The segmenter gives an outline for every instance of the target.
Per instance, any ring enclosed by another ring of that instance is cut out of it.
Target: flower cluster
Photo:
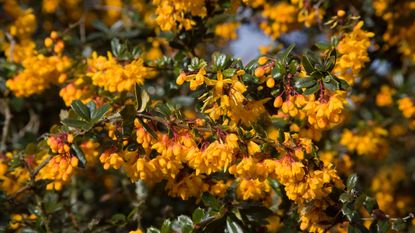
[[[156,21],[159,25],[162,30],[166,31],[177,30],[175,29],[181,30],[183,27],[185,30],[189,30],[195,25],[195,21],[190,18],[185,17],[185,14],[188,13],[192,16],[202,17],[202,18],[206,16],[207,12],[205,5],[205,1],[203,0],[188,1],[184,0],[174,0],[176,1],[169,0],[165,1],[157,0],[153,0],[153,4],[157,6],[156,11],[157,16]]]
[[[46,161],[48,164],[40,170],[36,177],[37,180],[51,180],[52,182],[47,185],[45,189],[50,189],[61,190],[63,184],[67,182],[74,172],[74,171],[78,166],[79,161],[77,157],[72,154],[70,146],[73,142],[74,138],[73,134],[61,133],[54,136],[50,136],[47,141],[47,143],[50,148],[51,152],[58,154],[52,157],[53,156],[47,154],[42,157],[41,162]],[[47,161],[50,158],[50,161]]]
[[[107,53],[107,57],[99,56],[94,52],[91,58],[88,59],[88,71],[87,75],[92,79],[93,84],[99,87],[103,87],[106,91],[113,92],[132,91],[136,83],[137,84],[143,84],[145,79],[151,78],[155,76],[155,71],[151,68],[145,66],[143,59],[139,58],[130,62],[126,64],[123,64],[119,62],[113,57],[111,53]]]
[[[340,41],[337,48],[340,55],[337,61],[334,69],[334,73],[351,84],[353,84],[359,73],[369,59],[367,51],[371,44],[370,38],[374,36],[374,33],[362,30],[363,22],[359,21],[353,28],[352,32],[345,34],[343,38]]]
[[[363,156],[371,156],[375,158],[383,158],[387,154],[388,150],[388,144],[386,140],[386,136],[388,135],[388,131],[380,127],[374,127],[369,129],[354,132],[348,129],[345,129],[342,134],[340,141],[340,144],[344,145],[351,152],[355,152],[359,155]]]

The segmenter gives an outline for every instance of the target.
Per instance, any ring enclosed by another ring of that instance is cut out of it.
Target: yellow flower
[[[257,179],[243,179],[241,180],[240,180],[236,189],[236,194],[239,199],[246,200],[260,200],[265,198],[267,193],[271,192],[271,188],[267,180],[263,181],[261,181]]]
[[[352,32],[346,34],[340,41],[337,47],[339,54],[339,58],[338,58],[334,69],[334,73],[340,78],[346,80],[349,84],[353,84],[358,74],[364,66],[364,65],[369,59],[367,51],[371,44],[370,38],[374,36],[374,33],[362,30],[363,25],[363,21],[361,21],[355,25]]]
[[[383,158],[387,154],[388,150],[388,144],[386,138],[388,131],[380,127],[375,127],[361,132],[354,132],[348,129],[344,130],[341,137],[340,144],[346,146],[349,151],[352,152],[356,151],[358,155],[364,155],[371,156],[377,158]]]
[[[298,10],[295,6],[285,2],[278,2],[273,5],[267,4],[264,5],[264,9],[261,15],[267,20],[260,23],[260,27],[264,32],[266,34],[270,36],[274,39],[278,39],[281,35],[297,28],[298,28],[297,16]]]
[[[47,57],[43,55],[36,55],[25,58],[22,64],[24,68],[24,70],[14,77],[6,82],[6,86],[13,91],[16,96],[22,97],[26,97],[30,96],[34,94],[38,94],[42,92],[53,84],[63,83],[66,80],[67,76],[65,72],[67,68],[69,68],[71,64],[71,60],[67,56],[54,55]]]
[[[397,91],[396,90],[386,85],[382,85],[380,91],[376,96],[376,104],[379,106],[391,106],[393,103],[392,95]]]
[[[207,13],[204,0],[196,0],[192,1],[180,0],[153,0],[153,4],[157,7],[156,10],[156,14],[157,16],[156,21],[160,27],[163,31],[180,30],[183,28],[186,30],[190,30],[196,23],[192,20],[185,17],[185,13],[189,13],[193,16],[205,17]]]
[[[101,87],[108,91],[113,92],[132,91],[136,83],[137,84],[142,85],[145,79],[151,78],[155,76],[156,72],[151,68],[145,66],[143,59],[139,58],[128,63],[123,65],[119,63],[113,58],[111,53],[108,52],[108,58],[103,56],[99,56],[94,52],[91,58],[87,59],[89,71],[87,74],[91,78],[94,85]]]
[[[215,34],[218,36],[223,38],[227,40],[234,40],[238,38],[237,29],[239,28],[240,24],[236,22],[229,22],[225,23],[219,24],[215,26]]]
[[[20,15],[19,16],[10,28],[9,30],[11,35],[16,36],[22,39],[29,38],[36,30],[37,25],[36,18],[32,11],[32,9],[27,9]]]
[[[195,197],[199,199],[202,193],[208,191],[209,187],[209,185],[203,180],[204,176],[200,176],[193,174],[189,174],[191,175],[187,175],[179,180],[175,179],[169,179],[166,185],[166,189],[169,191],[169,195],[173,197],[179,197],[183,200],[188,200],[190,196],[191,197]]]

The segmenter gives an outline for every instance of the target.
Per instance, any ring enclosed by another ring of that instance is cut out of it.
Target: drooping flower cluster
[[[334,69],[334,73],[339,77],[345,80],[350,84],[353,84],[364,65],[369,60],[368,53],[368,49],[371,45],[370,38],[374,36],[374,33],[365,31],[362,29],[363,25],[363,21],[361,21],[356,24],[351,32],[346,34],[340,41],[337,47],[338,51],[340,55],[337,61]]]
[[[51,180],[51,183],[47,184],[46,189],[50,190],[53,189],[57,190],[61,190],[64,183],[68,182],[70,178],[73,174],[75,170],[78,166],[79,161],[77,157],[72,154],[71,151],[70,145],[73,141],[74,138],[72,134],[62,133],[55,136],[50,136],[47,141],[47,143],[50,148],[51,152],[58,154],[52,157],[51,155],[45,154],[41,160],[45,160],[51,157],[46,166],[42,168],[39,172],[36,177],[37,180]]]

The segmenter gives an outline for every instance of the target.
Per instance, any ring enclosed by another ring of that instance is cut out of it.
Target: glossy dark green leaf
[[[135,94],[137,106],[137,112],[142,113],[140,112],[144,112],[150,100],[150,96],[149,95],[145,90],[145,89],[140,86],[137,83],[135,86]]]
[[[90,126],[88,122],[82,120],[72,119],[66,118],[61,121],[64,125],[77,129],[83,129],[85,130],[89,128]]]
[[[353,174],[349,176],[346,183],[347,190],[349,191],[355,188],[357,184],[358,180],[358,178],[357,174]]]
[[[203,203],[207,206],[213,209],[214,210],[219,210],[219,209],[221,205],[219,201],[213,196],[207,193],[203,193],[202,198]]]
[[[344,79],[336,78],[335,78],[339,83],[340,89],[343,90],[349,90],[350,87],[348,83]]]
[[[121,55],[121,53],[120,55],[122,45],[121,44],[118,38],[113,38],[111,41],[111,50],[113,54],[113,55],[117,57]]]
[[[377,203],[377,200],[375,198],[369,197],[367,196],[364,201],[363,204],[367,211],[370,213],[375,209],[378,209],[379,207]]]
[[[228,58],[226,54],[220,54],[216,56],[214,61],[215,65],[218,70],[221,70],[226,67],[225,66],[228,60]]]
[[[90,116],[90,112],[89,108],[85,105],[79,100],[75,100],[71,103],[71,107],[75,112],[75,113],[83,119],[87,121],[89,121],[91,119]]]
[[[197,224],[199,224],[206,216],[206,214],[204,210],[199,207],[197,208],[196,208],[192,215],[192,221]]]
[[[193,228],[193,223],[191,219],[187,216],[186,215],[182,215],[177,218],[177,222],[181,230],[181,233],[188,233],[192,232]]]
[[[388,220],[379,220],[377,223],[377,227],[378,233],[386,233],[390,230],[391,226],[391,225]]]
[[[226,77],[230,77],[229,78],[235,75],[236,73],[236,69],[234,68],[227,68],[229,69],[225,69],[222,74]]]
[[[318,42],[314,45],[319,49],[322,50],[326,50],[330,48],[331,47],[330,43],[326,42]]]
[[[116,214],[114,214],[111,218],[111,223],[115,225],[120,225],[126,222],[126,216],[124,214],[118,213]]]
[[[353,196],[349,193],[342,193],[339,198],[339,200],[343,203],[347,203],[352,201],[353,200]]]
[[[406,226],[405,222],[401,219],[396,219],[398,220],[393,221],[391,227],[391,229],[395,231],[400,232],[404,230]]]
[[[149,227],[148,229],[147,227],[146,233],[160,233],[160,229],[159,231],[158,229],[153,227]]]
[[[97,111],[92,112],[91,117],[94,122],[97,122],[101,120],[110,109],[112,107],[108,104],[104,104],[104,105],[96,110]]]
[[[280,69],[276,66],[275,66],[272,71],[272,78],[273,78],[277,81],[281,80],[283,76]]]
[[[363,225],[359,224],[357,225],[349,225],[348,229],[348,233],[369,233],[369,232]]]
[[[71,146],[72,150],[76,153],[75,154],[79,161],[79,166],[83,168],[85,168],[87,163],[87,161],[84,153],[83,152],[76,143],[73,143]]]
[[[307,53],[302,56],[302,60],[301,61],[304,68],[307,74],[311,74],[314,70],[314,64],[312,62],[310,58],[307,54]]]
[[[244,232],[241,226],[235,221],[233,219],[229,217],[227,217],[226,224],[226,228],[228,233],[242,233]]]
[[[96,109],[96,105],[94,101],[89,101],[86,105],[89,110],[91,114],[91,118],[93,118],[92,116],[94,113]]]
[[[254,70],[257,66],[258,65],[257,60],[258,59],[254,59],[252,60],[245,66],[245,70],[249,72]]]
[[[170,233],[171,231],[171,224],[172,224],[170,220],[169,219],[165,219],[163,223],[160,230],[160,233]]]
[[[282,58],[286,63],[288,60],[288,58],[291,53],[295,47],[295,43],[291,44],[290,45],[290,46],[286,48],[282,54]]]
[[[304,92],[304,94],[308,96],[308,95],[312,95],[313,94],[320,90],[320,86],[317,82],[315,85],[311,86],[311,87],[306,89]]]
[[[150,134],[153,138],[157,140],[158,139],[157,135],[153,129],[150,129],[152,128],[148,126],[141,118],[137,118],[140,123],[149,134],[150,132]]]
[[[324,87],[329,90],[335,92],[335,91],[340,89],[340,87],[339,82],[338,82],[334,79],[331,78],[329,82],[323,82]]]
[[[336,60],[335,56],[330,56],[326,62],[325,67],[325,71],[328,72],[332,71],[333,67],[334,68],[336,61]]]
[[[317,82],[316,81],[313,77],[305,77],[303,78],[299,78],[295,80],[295,82],[294,86],[299,89],[304,88],[308,88],[313,86],[316,85]]]

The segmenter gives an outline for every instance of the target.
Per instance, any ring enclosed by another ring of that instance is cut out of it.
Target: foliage
[[[414,74],[415,50],[414,1],[365,0],[361,1],[261,0],[188,1],[180,0],[103,0],[99,1],[61,0],[26,1],[22,0],[0,1],[0,78],[2,131],[0,145],[0,231],[11,232],[226,232],[230,233],[249,232],[414,232],[414,182],[415,160],[412,156],[415,124]],[[247,63],[229,53],[229,47],[240,35],[238,27],[253,27],[273,40],[269,45],[257,44],[260,55]]]

